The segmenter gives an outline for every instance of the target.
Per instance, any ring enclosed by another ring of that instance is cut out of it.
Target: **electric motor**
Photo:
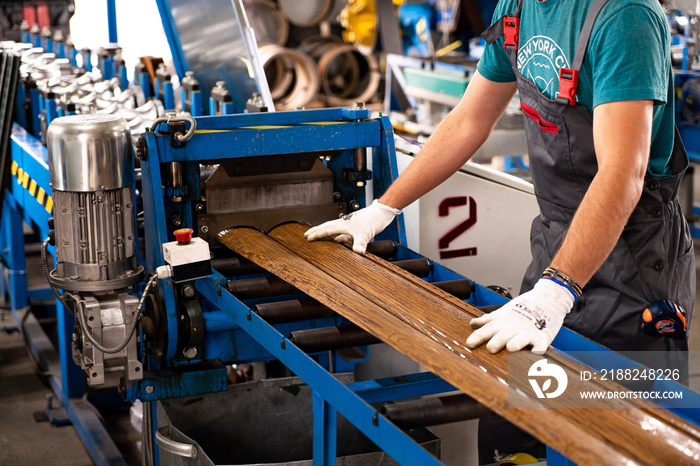
[[[131,136],[126,120],[116,115],[90,114],[60,117],[53,120],[47,131],[48,160],[51,186],[53,193],[56,260],[56,268],[50,275],[56,287],[73,291],[108,291],[126,287],[141,281],[144,268],[136,263],[135,221],[133,193],[134,174]]]

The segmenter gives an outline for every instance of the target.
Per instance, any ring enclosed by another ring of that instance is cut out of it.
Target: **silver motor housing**
[[[56,287],[74,291],[109,291],[139,283],[143,276],[143,267],[136,263],[135,217],[132,186],[134,182],[133,156],[130,133],[127,121],[116,115],[91,114],[61,117],[54,120],[49,127],[47,137],[49,171],[54,203],[55,242],[57,266],[51,277]]]
[[[136,338],[131,338],[123,348],[117,351],[119,343],[127,338],[132,320],[137,318],[139,298],[128,293],[127,287],[137,284],[143,279],[144,269],[136,261],[136,237],[133,187],[134,181],[133,155],[130,132],[127,121],[116,115],[91,114],[61,117],[53,120],[47,131],[48,163],[54,206],[54,230],[56,257],[56,267],[48,276],[55,287],[68,291],[75,303],[77,325],[73,345],[73,359],[84,369],[89,386],[117,386],[143,377]],[[85,336],[88,332],[105,350],[101,351]]]

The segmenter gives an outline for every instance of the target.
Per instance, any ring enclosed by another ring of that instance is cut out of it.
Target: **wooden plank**
[[[290,283],[384,341],[396,349],[573,460],[581,464],[689,464],[700,461],[700,433],[697,428],[665,410],[645,401],[616,400],[615,408],[593,409],[575,407],[555,409],[508,409],[508,381],[507,353],[503,352],[493,355],[483,348],[469,350],[463,343],[471,332],[468,322],[479,310],[376,257],[359,255],[331,241],[307,242],[302,235],[307,227],[296,224],[285,224],[274,229],[267,236],[253,229],[234,229],[219,237],[222,243]],[[569,372],[570,385],[577,387],[580,365],[551,349],[548,353]],[[544,406],[540,399],[525,399],[533,407]],[[588,381],[584,389],[591,390],[593,385]],[[612,386],[598,383],[600,389]]]

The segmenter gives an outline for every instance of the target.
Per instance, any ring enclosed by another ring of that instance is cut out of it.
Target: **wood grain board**
[[[382,340],[421,365],[579,464],[611,465],[632,464],[669,465],[700,464],[700,430],[679,417],[644,400],[615,400],[612,408],[586,408],[580,407],[546,408],[542,400],[522,394],[524,404],[535,409],[508,407],[508,354],[504,351],[494,355],[482,347],[471,351],[464,344],[471,331],[468,320],[482,314],[478,309],[370,253],[363,257],[332,241],[308,242],[303,235],[308,226],[287,222],[265,234],[252,228],[236,228],[220,234],[219,242],[271,272]],[[581,382],[578,377],[582,366],[551,348],[546,354],[565,369],[569,376],[569,387],[590,391],[593,383],[603,390],[616,384],[609,382]],[[539,357],[533,354],[533,362]]]

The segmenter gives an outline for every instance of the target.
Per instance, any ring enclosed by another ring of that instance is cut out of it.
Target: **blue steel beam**
[[[107,11],[108,33],[108,37],[109,43],[114,44],[118,42],[117,28],[116,5],[116,0],[107,0]]]
[[[185,77],[185,72],[189,69],[187,65],[181,43],[175,27],[175,23],[170,10],[167,0],[155,0],[158,8],[165,34],[169,45],[175,69],[180,81]]]
[[[401,465],[412,466],[424,466],[442,464],[406,434],[380,414],[370,405],[361,399],[312,359],[293,344],[273,327],[263,320],[212,278],[208,277],[195,282],[196,289],[220,309],[232,318],[248,333],[252,336],[286,366],[306,383],[324,400],[353,424],[377,445]]]
[[[380,143],[380,123],[373,120],[359,122],[331,124],[313,124],[283,127],[273,126],[242,128],[229,131],[211,131],[196,129],[198,147],[209,147],[209,153],[198,158],[212,161],[232,158],[300,152],[299,148],[303,147],[305,152],[342,150],[366,147],[378,147]],[[191,151],[186,145],[184,150],[172,149],[167,138],[159,138],[161,153],[160,162],[187,162],[193,160]]]

